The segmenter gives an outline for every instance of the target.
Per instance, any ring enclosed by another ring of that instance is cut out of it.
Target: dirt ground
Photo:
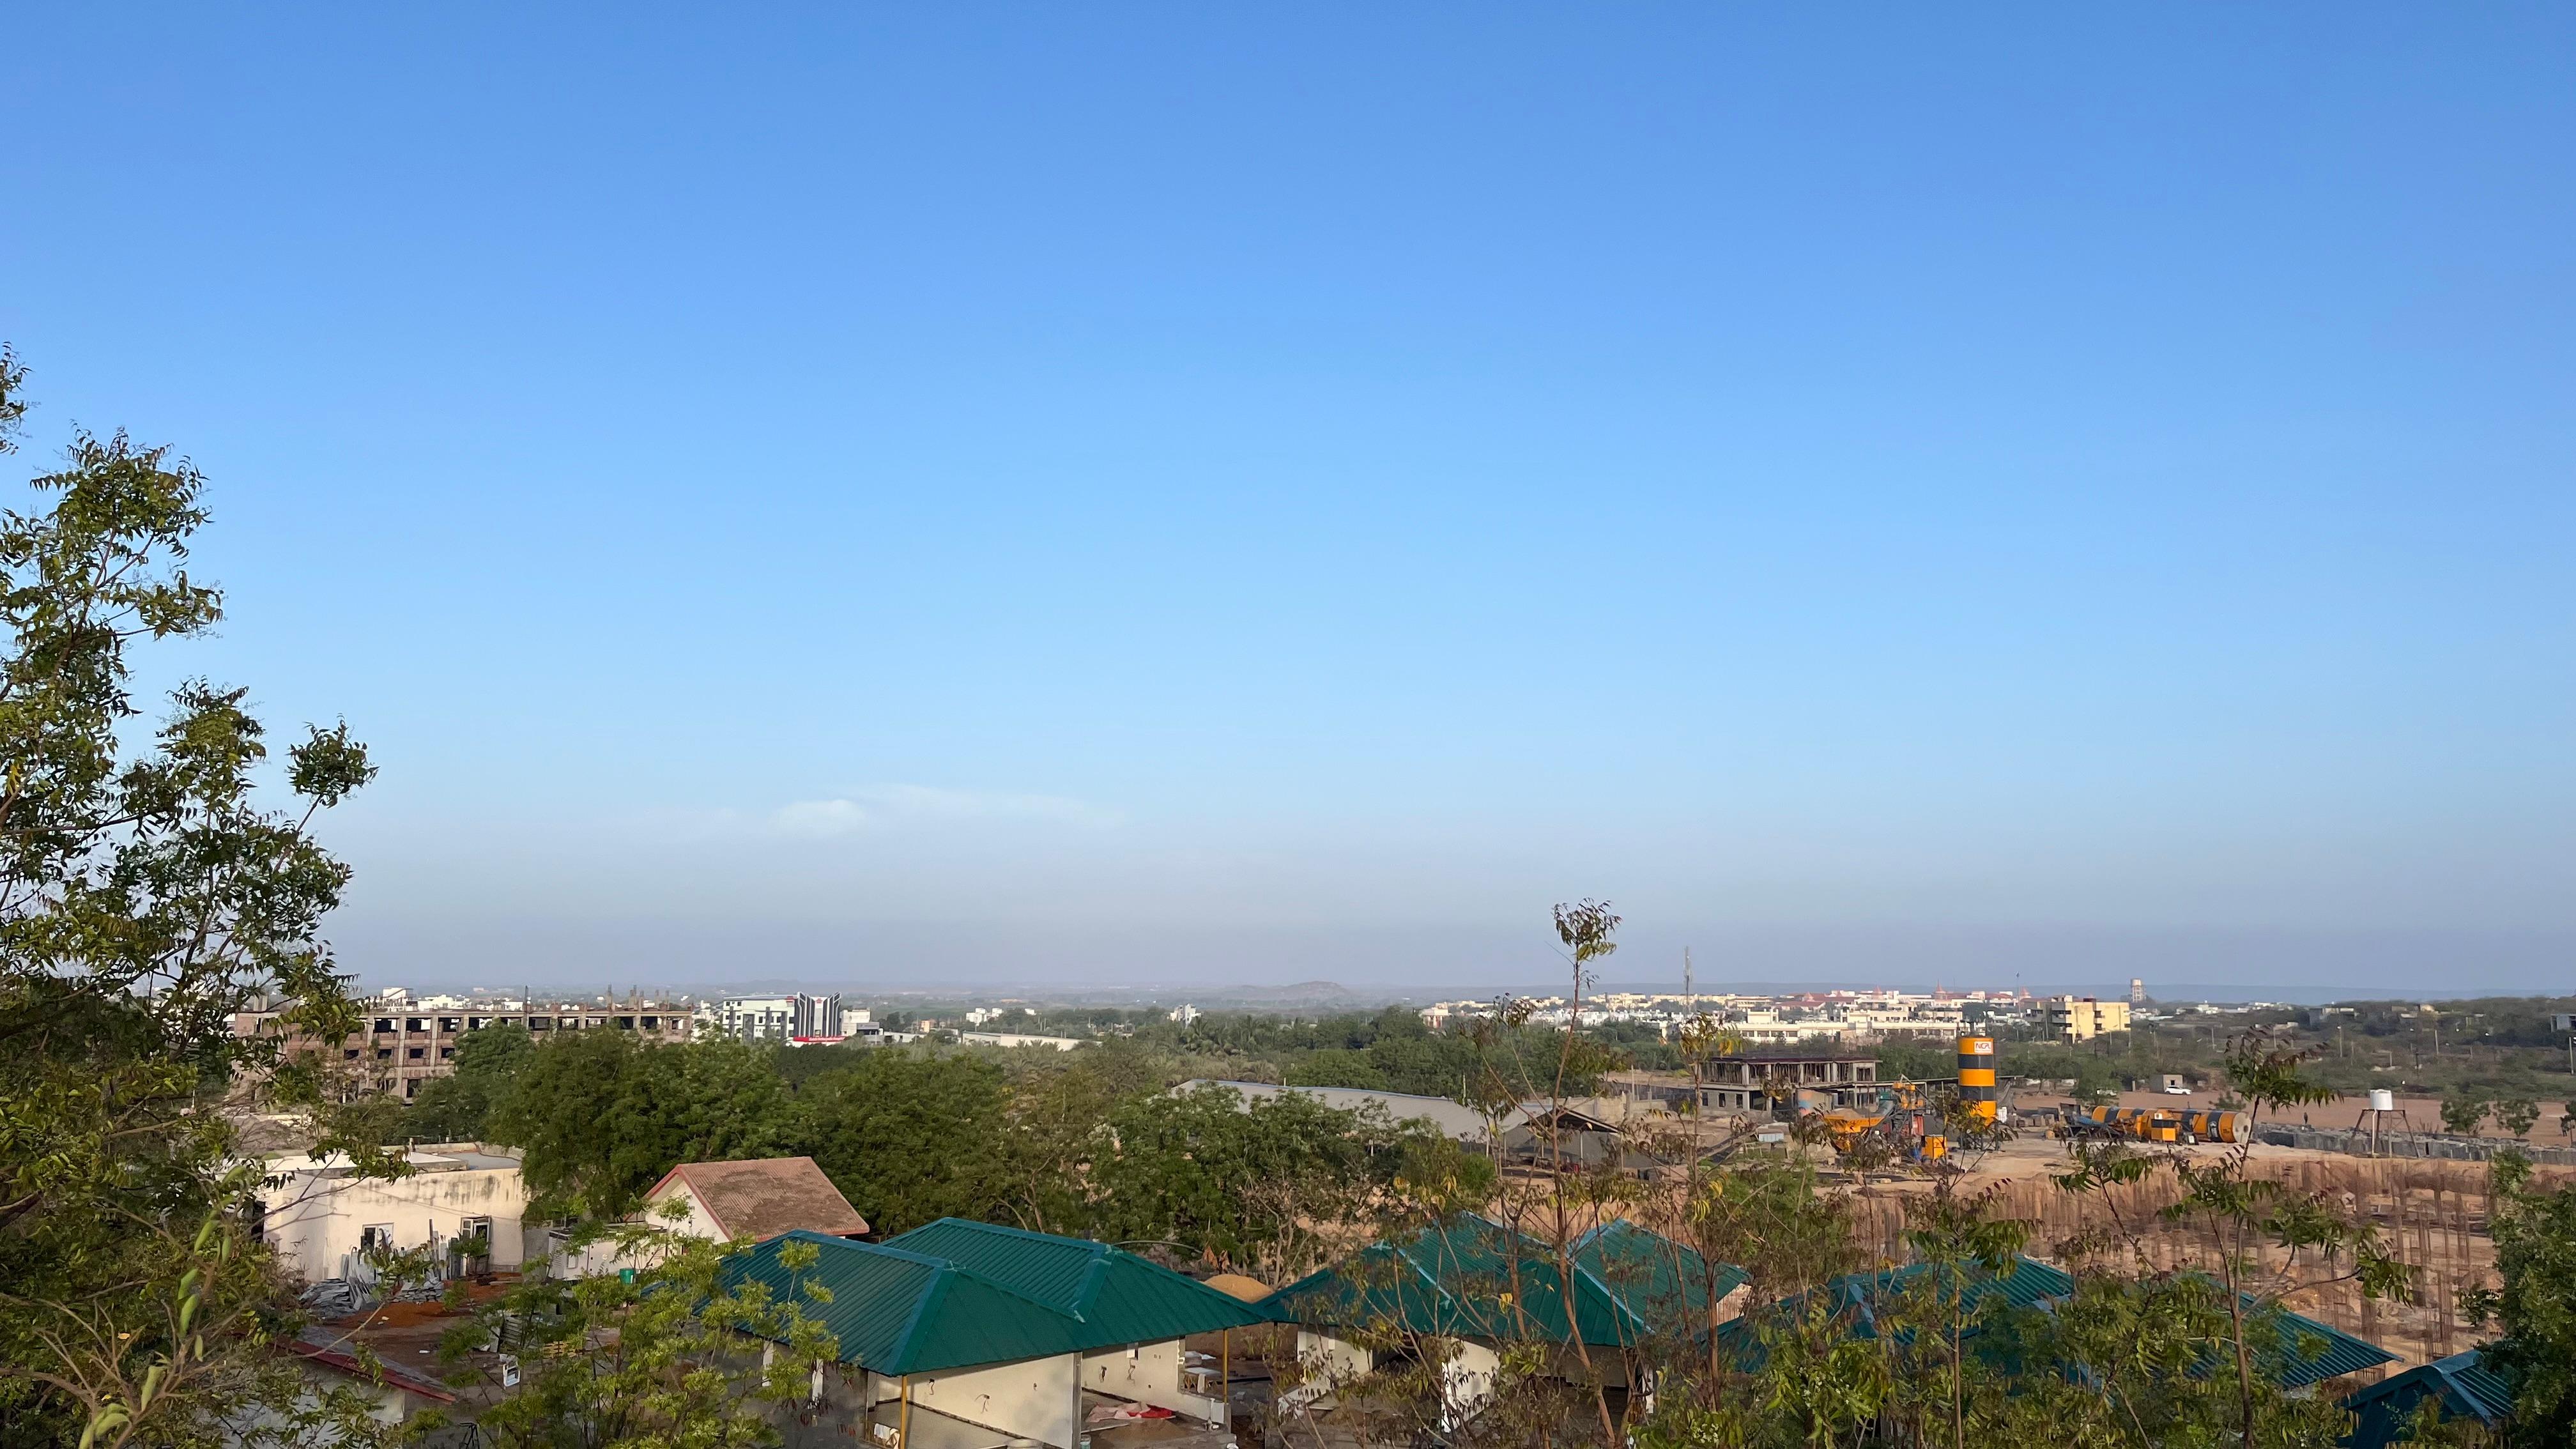
[[[2300,1122],[2320,1128],[2349,1129],[2360,1123],[2368,1105],[2365,1097],[2345,1097],[2332,1104],[2265,1114],[2268,1120]],[[2205,1091],[2176,1096],[2147,1090],[2121,1093],[2120,1106],[2177,1110],[2217,1110],[2219,1094]],[[2442,1132],[2439,1099],[2419,1096],[2398,1096],[2396,1104],[2405,1121],[2384,1123],[2387,1127],[2426,1132]],[[2571,1105],[2565,1100],[2545,1100],[2538,1103],[2542,1113],[2539,1123],[2521,1139],[2545,1146],[2570,1146],[2571,1138],[2560,1129]],[[2507,1139],[2491,1122],[2483,1124],[2479,1135]],[[2028,1099],[2031,1105],[2048,1105],[2063,1099],[2051,1095]]]
[[[2418,1291],[2413,1301],[2365,1300],[2350,1283],[2330,1282],[2289,1295],[2289,1307],[2389,1349],[2400,1358],[2386,1373],[2473,1347],[2481,1338],[2461,1308],[2469,1289],[2492,1282],[2493,1244],[2486,1231],[2491,1203],[2485,1163],[2373,1158],[2256,1143],[2247,1148],[2252,1171],[2303,1193],[2319,1193],[2376,1224],[2389,1251],[2417,1270]],[[1960,1185],[1971,1191],[1993,1191],[1999,1213],[2035,1224],[2031,1252],[2057,1258],[2056,1245],[2106,1225],[2115,1206],[2128,1222],[2153,1224],[2139,1246],[2150,1268],[2195,1267],[2215,1250],[2202,1231],[2188,1224],[2164,1224],[2155,1214],[2175,1197],[2169,1181],[2092,1198],[2060,1191],[2050,1177],[2065,1164],[2066,1143],[2033,1133],[1978,1159]],[[1931,1190],[1919,1177],[1859,1185],[1855,1235],[1864,1249],[1888,1261],[1902,1261],[1905,1202]],[[2212,1159],[2236,1148],[2207,1144],[2178,1151]],[[2542,1168],[2543,1180],[2576,1180],[2576,1171]],[[2322,1276],[2310,1267],[2282,1281],[2307,1284]]]

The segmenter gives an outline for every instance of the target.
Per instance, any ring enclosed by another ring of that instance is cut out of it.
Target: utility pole
[[[1690,948],[1686,946],[1684,950],[1684,979],[1686,1002],[1685,1018],[1696,1016],[1696,1003],[1692,961]]]

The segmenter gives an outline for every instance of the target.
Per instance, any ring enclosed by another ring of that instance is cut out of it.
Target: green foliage
[[[1806,1160],[1749,1153],[1723,1170],[1703,1173],[1691,1187],[1685,1210],[1694,1246],[1710,1261],[1742,1265],[1756,1298],[1777,1298],[1805,1291],[1858,1266],[1848,1199],[1822,1191],[1814,1165]]]
[[[490,1112],[486,1126],[493,1139],[523,1147],[531,1216],[608,1218],[631,1212],[658,1178],[679,1162],[782,1155],[797,1138],[794,1104],[767,1051],[725,1037],[678,1045],[650,1045],[628,1032],[601,1029],[563,1034],[532,1053]]]
[[[2490,1111],[2499,1129],[2508,1135],[2522,1137],[2529,1133],[2539,1121],[2542,1111],[2537,1103],[2527,1098],[2508,1098],[2493,1102]]]
[[[2482,1095],[2468,1091],[2459,1091],[2445,1098],[2440,1105],[2440,1118],[2445,1131],[2462,1135],[2474,1135],[2487,1112],[2489,1105]]]
[[[803,1139],[809,1153],[880,1233],[896,1234],[946,1215],[990,1220],[1000,1214],[1014,1186],[1007,1149],[1006,1114],[1010,1093],[1001,1067],[973,1057],[881,1047],[863,1055],[857,1065],[810,1082],[801,1098]]]
[[[775,1300],[756,1282],[728,1289],[721,1284],[723,1249],[646,1224],[615,1232],[620,1256],[657,1263],[628,1281],[613,1273],[566,1282],[540,1279],[521,1284],[446,1339],[448,1363],[497,1340],[513,1349],[523,1372],[520,1384],[478,1419],[481,1439],[496,1449],[749,1449],[777,1442],[776,1424],[807,1402],[818,1364],[826,1379],[838,1376],[838,1343],[809,1309],[829,1301],[828,1291],[800,1280],[790,1300]],[[812,1267],[818,1252],[811,1244],[789,1244],[780,1255],[792,1273]]]
[[[243,690],[192,680],[174,689],[158,729],[135,730],[129,645],[203,635],[221,616],[220,596],[185,571],[191,537],[205,522],[202,474],[164,449],[78,433],[59,470],[32,480],[46,508],[0,517],[0,621],[9,638],[0,666],[0,1444],[211,1444],[222,1438],[216,1416],[266,1406],[279,1424],[310,1428],[345,1417],[346,1397],[303,1402],[265,1344],[289,1321],[265,1255],[244,1236],[237,1214],[254,1178],[226,1167],[229,1136],[213,1107],[228,1087],[319,1110],[327,1097],[323,1063],[280,1060],[278,1040],[235,1038],[230,1017],[264,995],[289,997],[288,1024],[336,1040],[355,1018],[316,933],[348,875],[307,833],[311,821],[374,774],[345,727],[315,728],[285,753],[289,808],[271,809],[257,786],[272,752]],[[0,349],[0,453],[14,451],[24,371]],[[347,1142],[336,1114],[318,1111],[315,1147],[355,1146],[361,1171],[394,1170],[368,1142]],[[342,1423],[354,1443],[376,1431]]]
[[[517,1075],[529,1065],[536,1047],[532,1035],[515,1022],[469,1032],[457,1045],[452,1074],[423,1084],[409,1106],[386,1125],[385,1141],[447,1142],[484,1140],[493,1109],[515,1085]]]
[[[2487,1351],[2487,1361],[2513,1388],[2514,1410],[2504,1440],[2518,1449],[2557,1449],[2576,1441],[2576,1186],[2540,1192],[2531,1188],[2529,1163],[2516,1154],[2500,1155],[2495,1170],[2495,1210],[2491,1221],[2499,1288],[2479,1293],[2470,1305],[2476,1318],[2495,1323],[2502,1335]]]
[[[1378,1199],[1404,1184],[1437,1184],[1445,1193],[1472,1196],[1491,1183],[1491,1168],[1419,1123],[1391,1123],[1379,1112],[1343,1112],[1292,1092],[1246,1100],[1231,1088],[1207,1086],[1192,1091],[1133,1099],[1110,1118],[1106,1148],[1091,1166],[1097,1226],[1112,1239],[1162,1241],[1189,1255],[1263,1273],[1313,1265],[1327,1245],[1320,1234],[1367,1219]]]

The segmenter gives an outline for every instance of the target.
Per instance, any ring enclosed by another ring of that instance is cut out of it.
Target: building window
[[[620,1016],[615,1019],[615,1025],[621,1029],[634,1029],[637,1020],[631,1016]]]
[[[390,1018],[381,1018],[374,1021],[374,1031],[381,1033],[391,1033],[395,1028],[394,1020]]]
[[[550,1029],[552,1024],[551,1018],[544,1016],[531,1016],[526,1019],[526,1028],[531,1031],[537,1031]]]
[[[389,1224],[373,1224],[362,1227],[359,1248],[362,1253],[392,1249],[393,1227]]]
[[[642,1028],[647,1031],[658,1030],[658,1017],[648,1015],[641,1018]]]
[[[406,1056],[408,1060],[420,1060],[425,1058],[426,1054],[425,1048],[419,1047],[409,1047]]]
[[[420,1086],[420,1078],[411,1078],[404,1081],[404,1094],[407,1099],[416,1096]]]
[[[421,1032],[426,1030],[426,1018],[406,1018],[404,1029],[408,1032]]]
[[[348,1048],[344,1050],[344,1059],[353,1060],[359,1059],[360,1054],[360,1049],[356,1048]]]
[[[441,1046],[439,1050],[439,1059],[444,1060],[452,1060],[455,1055],[455,1048],[451,1046]]]
[[[375,1050],[375,1059],[381,1061],[390,1060],[392,1056],[392,1049],[380,1047]]]
[[[458,1030],[460,1022],[458,1018],[448,1017],[442,1017],[437,1020],[437,1030],[443,1033],[452,1033]]]

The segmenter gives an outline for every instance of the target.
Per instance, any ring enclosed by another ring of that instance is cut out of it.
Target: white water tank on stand
[[[2375,1112],[2389,1112],[2395,1110],[2393,1090],[2389,1089],[2371,1089],[2368,1095],[2369,1109]]]

